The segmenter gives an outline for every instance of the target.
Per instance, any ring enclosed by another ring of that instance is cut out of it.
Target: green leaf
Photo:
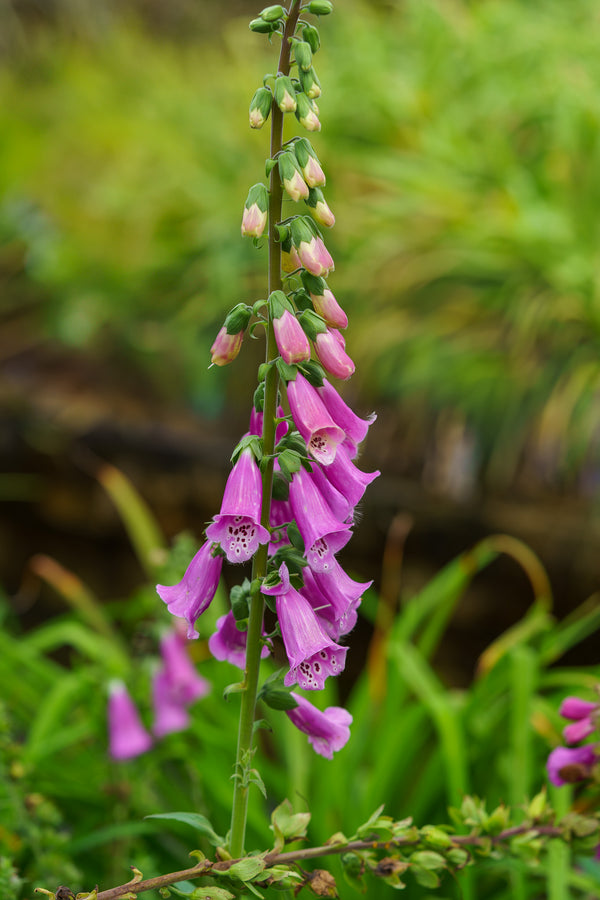
[[[204,816],[198,813],[181,811],[179,812],[153,814],[143,817],[148,820],[153,819],[180,822],[189,825],[205,836],[215,846],[225,843],[225,838],[216,833],[210,821]]]
[[[250,881],[263,871],[266,867],[265,859],[261,856],[250,856],[238,861],[225,870],[219,870],[213,869],[211,874],[229,877],[234,877],[244,882]]]
[[[292,841],[306,836],[306,829],[310,820],[311,816],[309,812],[301,813],[294,813],[290,801],[286,798],[273,812],[271,816],[271,827],[275,835],[275,850],[281,850],[286,842]]]
[[[232,900],[236,896],[226,889],[214,886],[207,886],[205,887],[200,887],[195,889],[190,896],[190,900]]]

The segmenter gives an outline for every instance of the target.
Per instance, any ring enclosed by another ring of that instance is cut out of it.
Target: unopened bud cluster
[[[333,227],[335,219],[322,190],[327,180],[310,139],[296,135],[273,151],[266,165],[270,186],[261,183],[251,186],[243,210],[241,235],[253,237],[257,246],[268,225],[271,248],[280,247],[280,286],[251,307],[242,303],[232,308],[212,347],[212,363],[223,366],[238,354],[246,328],[262,324],[273,338],[278,354],[261,365],[248,432],[236,448],[220,511],[206,530],[206,540],[178,585],[157,587],[171,612],[188,620],[188,637],[197,637],[195,622],[213,598],[223,562],[246,563],[265,545],[267,566],[260,576],[260,591],[276,617],[275,631],[263,635],[263,652],[268,653],[273,639],[281,637],[290,665],[281,685],[266,681],[261,694],[265,703],[286,711],[296,726],[307,733],[316,751],[328,757],[348,740],[350,715],[335,706],[321,713],[300,695],[288,693],[293,684],[310,691],[322,689],[326,678],[343,671],[347,650],[342,640],[354,626],[363,591],[371,584],[353,581],[344,571],[335,557],[351,538],[356,508],[370,482],[380,473],[363,473],[355,464],[358,448],[375,416],[363,420],[350,409],[326,376],[347,380],[354,372],[354,363],[346,351],[343,333],[349,319],[326,282],[335,267],[320,229]],[[321,91],[312,60],[321,45],[318,31],[314,24],[299,20],[293,35],[284,35],[289,13],[280,5],[266,7],[251,23],[251,30],[272,36],[278,32],[290,41],[291,69],[266,78],[250,104],[250,126],[258,129],[276,109],[278,116],[293,114],[309,132],[321,129],[315,102]],[[246,624],[254,595],[248,581],[232,592],[232,611],[222,619],[209,645],[217,657],[244,667]],[[267,412],[265,378],[274,370],[280,389],[274,407]],[[302,10],[325,16],[332,10],[328,0],[313,0]],[[265,450],[267,415],[275,418],[274,453]],[[270,459],[273,467],[272,496],[266,496],[263,474]],[[271,200],[274,190],[287,202],[284,214]],[[304,210],[287,215],[288,205],[302,202]]]

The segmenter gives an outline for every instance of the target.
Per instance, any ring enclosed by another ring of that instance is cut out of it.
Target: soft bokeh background
[[[360,464],[383,471],[368,493],[349,559],[360,579],[373,578],[394,605],[402,562],[402,593],[410,597],[446,562],[490,532],[508,532],[533,547],[549,571],[560,618],[596,590],[600,476],[599,389],[600,16],[590,0],[389,0],[345,0],[322,25],[323,50],[315,60],[324,91],[319,103],[323,130],[313,140],[328,176],[327,197],[338,221],[327,241],[337,265],[329,283],[351,319],[347,343],[358,373],[342,390],[359,412],[379,411]],[[258,8],[247,2],[93,2],[15,0],[0,5],[0,472],[0,572],[7,626],[25,631],[65,610],[57,586],[65,582],[46,557],[65,566],[127,623],[127,604],[147,579],[106,490],[104,463],[112,463],[135,484],[169,539],[186,528],[197,534],[218,507],[232,447],[245,430],[261,343],[247,341],[240,358],[227,370],[208,369],[208,349],[229,307],[264,295],[263,254],[238,237],[241,211],[248,185],[262,178],[267,136],[247,126],[247,105],[263,73],[274,68],[274,48],[246,27]],[[531,585],[523,572],[509,559],[495,562],[463,596],[434,661],[449,684],[469,684],[479,655],[494,637],[521,617],[531,601]],[[350,676],[356,678],[366,655],[372,624],[362,622]],[[597,661],[595,646],[587,642],[566,659],[581,664]],[[150,616],[155,597],[148,593],[132,610]],[[64,663],[59,639],[51,651]]]

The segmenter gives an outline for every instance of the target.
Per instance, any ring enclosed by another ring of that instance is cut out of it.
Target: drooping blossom
[[[143,725],[136,707],[123,682],[114,680],[109,687],[108,712],[109,752],[112,757],[117,760],[125,760],[133,758],[147,751],[152,745],[152,738]]]
[[[376,419],[376,413],[365,419],[360,418],[344,401],[338,392],[325,378],[322,386],[317,389],[321,400],[335,423],[344,431],[351,458],[356,456],[358,446],[365,438],[369,428]]]
[[[262,127],[267,119],[270,113],[273,96],[270,90],[265,87],[261,87],[255,93],[251,101],[249,109],[249,123],[251,128],[258,129]]]
[[[224,366],[233,361],[238,355],[242,345],[244,333],[243,331],[230,335],[224,325],[220,330],[211,348],[211,365]]]
[[[315,221],[319,224],[325,227],[333,227],[335,224],[335,217],[332,211],[326,201],[322,191],[318,188],[310,188],[309,195],[305,202],[312,210]]]
[[[290,686],[297,682],[304,690],[322,690],[327,676],[340,674],[344,667],[347,648],[338,645],[329,637],[308,600],[299,593],[290,583],[287,567],[283,562],[279,569],[281,583],[273,587],[262,587],[262,593],[276,596],[276,608],[279,625],[290,668],[284,679],[284,685]]]
[[[327,631],[336,640],[350,632],[355,626],[357,619],[357,610],[364,592],[371,586],[372,581],[361,583],[354,581],[334,558],[329,572],[324,573],[314,572],[308,567],[303,570],[304,585],[302,592],[309,600],[315,610],[332,627]]]
[[[295,315],[286,309],[281,316],[273,319],[273,326],[275,338],[280,355],[289,366],[293,364],[310,359],[311,354],[310,345],[307,337]]]
[[[341,749],[349,741],[352,716],[346,709],[339,707],[329,707],[323,711],[319,710],[301,695],[292,692],[291,696],[296,700],[298,706],[290,710],[286,710],[286,714],[297,728],[308,736],[309,743],[313,746],[316,753],[328,759],[332,759],[333,753]]]
[[[287,395],[294,424],[306,442],[308,451],[315,459],[325,465],[330,464],[335,457],[337,446],[345,439],[345,433],[328,412],[317,391],[302,374],[298,373],[295,380],[288,382],[287,387]]]
[[[274,95],[275,101],[282,112],[294,112],[296,108],[296,104],[295,91],[289,76],[282,75],[277,77],[274,89]]]
[[[263,234],[267,222],[268,214],[268,191],[264,184],[260,183],[252,186],[249,191],[244,207],[242,220],[241,231],[242,236],[249,236],[257,238]]]
[[[554,785],[559,786],[588,779],[591,775],[592,769],[598,758],[595,752],[595,745],[587,744],[579,747],[570,748],[562,747],[555,748],[550,754],[547,761],[547,770],[549,779]]]
[[[324,288],[322,294],[310,294],[314,309],[323,318],[327,324],[337,328],[346,328],[348,324],[348,319],[346,314],[337,301],[331,290]]]
[[[278,166],[280,178],[284,189],[290,198],[295,201],[308,198],[309,194],[309,189],[303,178],[295,156],[292,151],[285,151],[278,156]]]
[[[354,363],[345,350],[343,344],[339,339],[341,336],[337,330],[328,328],[327,331],[317,334],[315,341],[315,348],[320,361],[324,367],[329,373],[342,380],[346,380],[351,377],[355,370]]]
[[[350,525],[337,520],[307,473],[301,469],[293,475],[289,490],[289,500],[293,515],[305,545],[305,556],[309,565],[314,571],[323,572],[329,571],[333,565],[334,554],[347,544],[351,536]]]
[[[352,461],[346,447],[343,445],[337,448],[336,456],[332,463],[322,470],[322,475],[345,497],[351,508],[355,507],[362,498],[368,485],[372,483],[380,474],[378,470],[370,473],[362,472]],[[314,477],[318,479],[319,475]]]
[[[219,581],[221,573],[223,558],[220,554],[213,555],[211,541],[207,541],[200,549],[191,561],[181,581],[174,586],[157,585],[156,590],[172,615],[186,619],[188,623],[187,636],[190,639],[198,638],[199,634],[194,627],[196,620],[206,609],[214,597]]]
[[[329,507],[335,518],[344,523],[352,524],[354,507],[346,498],[332,483],[324,473],[323,469],[319,466],[315,465],[309,477]],[[335,464],[335,460],[327,468]]]
[[[247,632],[238,630],[233,612],[229,612],[217,620],[216,630],[211,636],[208,643],[210,651],[215,658],[221,661],[227,661],[241,669],[245,668]],[[261,658],[267,657],[270,651],[266,645],[261,650]]]
[[[600,703],[587,701],[577,697],[567,697],[562,703],[559,711],[562,716],[573,721],[563,729],[563,736],[567,743],[576,743],[586,738],[596,730],[598,715],[600,711]]]
[[[220,544],[230,563],[246,563],[255,553],[259,544],[268,543],[269,533],[260,523],[262,496],[262,485],[260,473],[253,453],[250,448],[245,448],[241,453],[230,474],[226,485],[220,512],[206,530],[207,539]]]
[[[294,144],[294,151],[305,181],[310,188],[325,186],[326,180],[325,175],[317,157],[308,139],[304,138],[300,138]]]
[[[295,113],[297,119],[307,131],[320,131],[321,126],[316,109],[316,105],[303,93],[296,94],[297,107]]]

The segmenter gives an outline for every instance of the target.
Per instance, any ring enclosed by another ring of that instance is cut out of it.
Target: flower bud
[[[321,88],[319,80],[313,67],[307,71],[299,71],[299,78],[302,89],[307,96],[312,100],[319,97],[321,94]]]
[[[335,223],[335,217],[324,198],[322,191],[318,188],[311,188],[309,191],[309,196],[306,200],[307,205],[312,209],[315,220],[321,225],[328,227],[332,227]]]
[[[298,319],[304,331],[311,341],[315,341],[318,335],[319,334],[327,332],[327,326],[322,318],[312,310],[305,310],[299,315]]]
[[[297,105],[295,114],[299,122],[309,131],[320,131],[321,125],[316,112],[309,98],[303,93],[298,93],[296,96]]]
[[[247,327],[252,314],[252,308],[243,303],[239,303],[229,311],[224,324],[229,335],[233,335],[245,330]]]
[[[244,207],[241,229],[242,236],[261,237],[267,222],[268,198],[268,191],[264,184],[260,183],[252,186],[249,191]]]
[[[302,177],[295,155],[290,151],[284,151],[278,158],[278,164],[280,177],[284,188],[288,194],[293,200],[297,201],[301,198],[306,199],[309,195],[309,189]]]
[[[317,29],[314,25],[306,24],[302,30],[302,36],[304,41],[308,43],[314,55],[320,48],[320,37]]]
[[[305,41],[295,41],[293,45],[295,59],[298,66],[299,70],[308,71],[312,65],[312,52],[310,44]]]
[[[327,287],[326,283],[323,278],[316,277],[303,270],[301,277],[305,290],[309,293],[315,312],[323,318],[327,324],[337,328],[346,328],[348,323],[348,319],[344,311],[338,303],[334,295]]]
[[[315,348],[320,361],[326,370],[331,374],[343,380],[347,380],[354,373],[355,369],[354,363],[346,353],[339,339],[342,337],[335,329],[328,329],[327,333],[323,334],[318,334],[315,341]]]
[[[272,97],[271,91],[265,87],[261,87],[255,93],[252,99],[249,110],[249,117],[250,127],[256,129],[261,128],[266,121],[269,115],[271,107]]]
[[[294,272],[302,267],[302,264],[297,252],[296,248],[292,242],[291,236],[289,233],[282,242],[281,263],[282,270],[287,274]]]
[[[284,8],[280,5],[273,5],[265,8],[259,13],[260,18],[267,22],[276,22],[284,16],[285,12]]]
[[[243,331],[236,334],[228,334],[224,325],[219,332],[211,348],[211,365],[223,366],[228,364],[236,358],[240,351],[243,339]]]
[[[310,359],[311,351],[308,339],[295,315],[285,308],[281,316],[273,319],[273,325],[275,338],[279,352],[286,364],[290,365]]]
[[[302,217],[293,218],[291,225],[292,239],[303,267],[316,276],[326,276],[333,267],[333,261],[322,240],[315,232],[315,228],[310,221]]]
[[[310,0],[307,8],[310,13],[314,15],[321,16],[330,14],[333,9],[333,4],[328,0]]]
[[[297,106],[296,99],[296,95],[291,80],[288,76],[279,76],[275,81],[274,95],[275,101],[282,112],[294,112]]]
[[[318,159],[308,139],[304,138],[299,138],[294,144],[294,151],[298,164],[303,175],[304,179],[309,187],[325,186],[326,181],[325,176],[321,167]]]
[[[277,22],[266,21],[262,18],[256,18],[251,21],[249,25],[250,30],[257,33],[271,34],[273,31],[277,30]]]

